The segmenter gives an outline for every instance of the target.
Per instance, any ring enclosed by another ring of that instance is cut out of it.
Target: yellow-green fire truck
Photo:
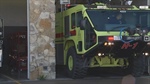
[[[134,76],[140,76],[144,73],[146,64],[145,58],[149,56],[150,52],[150,11],[149,6],[144,6],[122,5],[114,5],[99,3],[95,3],[95,4],[88,5],[90,4],[67,5],[66,5],[68,8],[56,14],[56,41],[55,39],[56,45],[56,64],[59,65],[63,65],[66,67],[67,75],[72,78],[82,78],[86,76],[88,67],[89,68],[98,67],[104,68],[105,67],[109,67],[114,68],[119,67],[125,69],[127,69],[128,73],[133,75]],[[117,20],[116,18],[119,13],[121,18],[121,19]]]

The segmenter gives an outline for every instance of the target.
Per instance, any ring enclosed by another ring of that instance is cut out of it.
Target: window
[[[94,31],[94,29],[91,25],[89,21],[89,20],[86,21],[85,34],[85,49],[87,50],[88,49],[95,44],[96,44],[96,35]],[[85,19],[86,19],[86,18],[85,17]]]
[[[71,28],[75,28],[76,24],[75,22],[76,20],[75,14],[74,12],[71,16]]]
[[[64,24],[65,33],[65,37],[68,37],[69,35],[69,25],[70,27],[69,23],[70,25],[69,20],[69,16],[66,16],[64,20],[66,20],[64,22],[65,26]]]
[[[81,10],[80,12],[77,12],[77,26],[80,26],[80,23],[83,18]]]
[[[143,29],[145,29],[145,28],[149,30],[150,30],[150,11],[148,10],[126,10],[126,12],[121,12],[117,10],[87,10],[87,13],[94,26],[94,28],[98,31],[109,31],[107,30],[116,31],[120,31],[120,28],[115,28],[121,26],[126,26],[131,28],[134,29],[137,27],[135,26],[139,26]],[[122,20],[117,20],[120,22],[122,22],[122,24],[119,23],[114,20],[119,18],[116,17],[116,16],[119,12],[122,16]],[[115,23],[112,23],[113,22]]]

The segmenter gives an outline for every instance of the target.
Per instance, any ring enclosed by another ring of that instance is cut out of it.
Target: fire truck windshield
[[[89,17],[91,21],[94,26],[94,28],[98,31],[105,31],[110,30],[117,31],[121,30],[119,28],[115,28],[115,27],[122,26],[126,26],[132,28],[140,27],[141,28],[150,30],[150,11],[146,10],[128,10],[124,11],[114,10],[86,10]],[[113,29],[114,28],[116,29]]]

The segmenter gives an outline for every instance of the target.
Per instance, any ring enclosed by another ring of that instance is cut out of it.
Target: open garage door
[[[27,0],[0,0],[0,17],[4,22],[4,26],[3,24],[4,30],[3,46],[2,48],[4,51],[2,56],[3,56],[1,60],[0,61],[2,60],[2,66],[0,70],[0,73],[4,75],[8,76],[15,79],[17,78],[22,79],[27,79],[27,70],[28,72],[27,63],[27,28]],[[0,21],[0,28],[2,23]]]

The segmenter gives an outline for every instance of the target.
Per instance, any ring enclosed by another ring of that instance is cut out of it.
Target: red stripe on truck
[[[60,38],[63,37],[63,33],[57,33],[56,36],[56,38]]]
[[[70,31],[71,36],[72,36],[76,35],[76,30],[72,30],[74,31]]]
[[[64,35],[64,33],[57,33],[56,36],[56,38],[62,38]],[[76,30],[73,30],[69,32],[70,34],[68,35],[75,36],[76,34]]]

